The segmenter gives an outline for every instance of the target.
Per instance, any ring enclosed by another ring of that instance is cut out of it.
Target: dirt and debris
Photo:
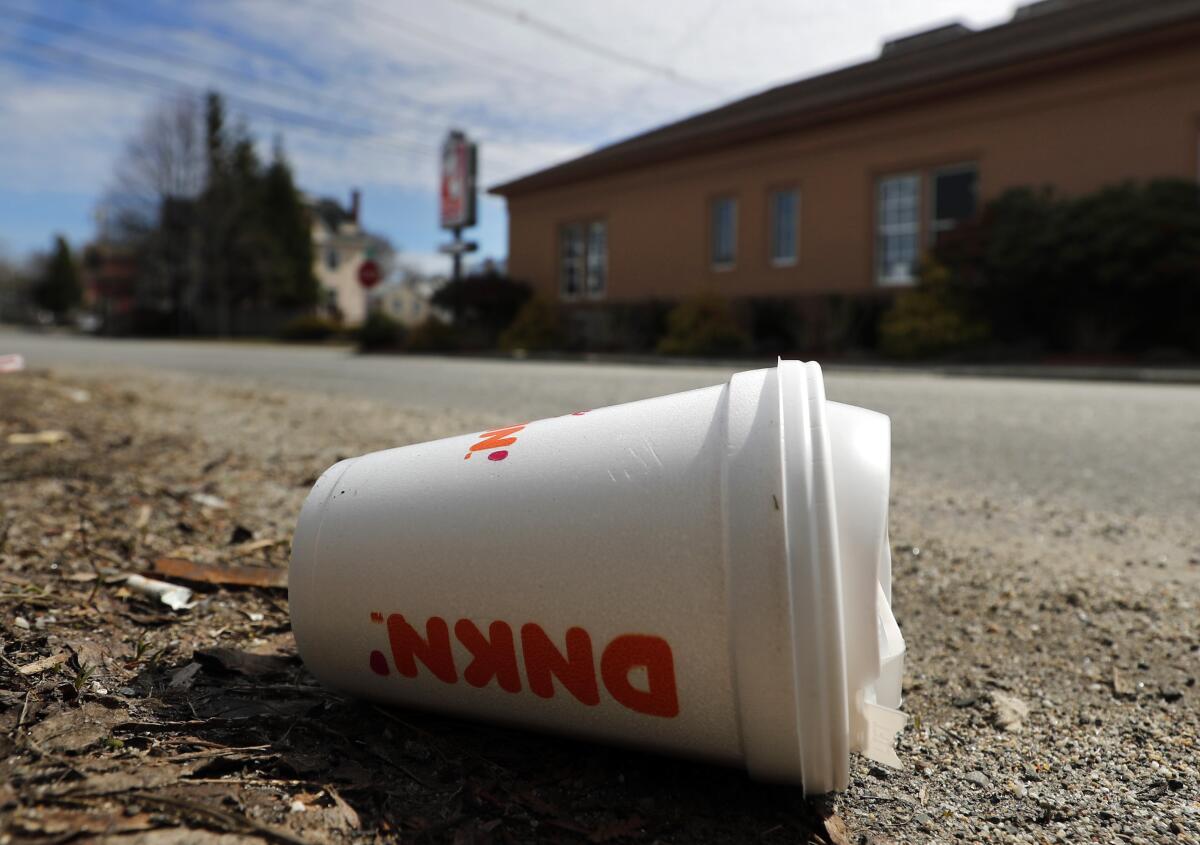
[[[0,380],[0,843],[49,842],[168,843],[547,842],[590,843],[1006,841],[1200,841],[1197,749],[1200,745],[1200,623],[1195,538],[1180,550],[1180,569],[1136,565],[1139,544],[1168,536],[1144,524],[1100,513],[1056,514],[1026,502],[948,500],[910,478],[895,479],[895,606],[911,651],[904,698],[911,725],[900,738],[901,772],[854,760],[852,788],[843,795],[807,801],[796,789],[755,783],[736,770],[354,701],[319,685],[298,661],[288,622],[285,577],[292,524],[314,477],[341,457],[505,422],[462,413],[421,412],[179,375],[75,371],[10,373]],[[191,590],[189,607],[177,610],[128,585],[129,574]],[[972,525],[1036,540],[1005,547]]]
[[[141,379],[71,381],[45,372],[7,375],[0,387],[0,535],[0,657],[0,842],[63,842],[101,837],[112,843],[570,842],[741,841],[768,830],[766,841],[828,842],[823,805],[801,799],[795,790],[757,785],[736,771],[355,702],[317,684],[303,669],[290,636],[286,597],[287,538],[312,478],[341,455],[430,436],[433,422],[409,418],[409,432],[376,412],[378,442],[348,441],[341,419],[313,420],[314,405],[293,408],[285,397]],[[30,446],[8,436],[52,425],[70,436]],[[171,584],[192,594],[179,610],[169,606],[145,582]],[[89,402],[75,402],[71,391],[88,391]]]

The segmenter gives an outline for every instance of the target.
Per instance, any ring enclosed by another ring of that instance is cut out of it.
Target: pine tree
[[[82,290],[77,267],[68,244],[64,237],[60,235],[55,237],[55,244],[53,252],[47,261],[42,274],[33,291],[34,300],[41,307],[52,312],[58,316],[64,315],[81,302]]]
[[[270,299],[273,304],[286,307],[315,305],[319,299],[319,284],[313,270],[314,254],[309,217],[294,182],[292,171],[284,153],[281,141],[276,141],[272,161],[267,169],[263,180],[262,203],[262,224],[271,242],[274,265],[268,278]]]

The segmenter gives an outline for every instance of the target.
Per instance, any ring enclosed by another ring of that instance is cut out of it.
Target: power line
[[[349,140],[411,154],[429,155],[437,153],[437,147],[401,143],[380,138],[371,130],[325,119],[317,116],[268,104],[236,94],[226,96],[227,100],[244,111],[300,130],[326,135],[334,135]],[[173,94],[186,93],[199,94],[197,87],[180,80],[96,57],[83,52],[44,43],[22,36],[16,36],[17,40],[42,52],[63,57],[68,61],[59,60],[59,66],[92,80],[90,73],[100,73],[125,82],[129,81]],[[89,66],[91,71],[85,71],[78,65],[79,61]],[[16,55],[0,55],[11,60],[23,58]]]
[[[608,93],[585,82],[581,84],[578,80],[532,65],[517,60],[463,39],[459,39],[448,33],[427,27],[399,15],[388,9],[372,4],[362,3],[363,7],[370,11],[375,17],[403,36],[408,36],[410,41],[418,41],[422,46],[444,53],[451,53],[457,59],[492,72],[498,68],[522,71],[530,76],[554,81],[559,86],[566,86],[567,91],[577,91],[582,88],[598,93]],[[420,33],[430,40],[412,39],[411,32]],[[331,7],[318,3],[324,11],[331,11]],[[564,88],[554,87],[555,93],[560,93]]]
[[[391,120],[400,115],[407,122],[423,126],[440,134],[445,132],[451,125],[463,125],[469,121],[440,114],[435,106],[419,99],[391,91],[388,96],[408,103],[430,117],[422,119],[409,114],[392,111],[374,103],[369,104],[336,94],[314,94],[313,90],[280,80],[260,79],[224,65],[151,46],[73,23],[20,9],[19,14],[35,25],[53,32],[87,36],[99,42],[104,48],[120,55],[141,59],[147,56],[157,56],[174,66],[188,65],[207,72],[215,72],[243,84],[248,83],[257,87],[266,86],[308,103],[315,97],[339,109],[347,106]],[[223,45],[254,57],[262,55],[232,40],[214,36]],[[481,132],[480,139],[486,141],[500,141],[504,139]],[[493,149],[487,155],[510,161],[502,152],[498,157]],[[409,138],[413,143],[424,144],[422,140]]]
[[[269,87],[309,102],[314,96],[312,91],[280,80],[264,79],[249,76],[226,66],[129,40],[109,33],[104,33],[70,22],[23,10],[18,13],[26,21],[42,29],[61,34],[80,35],[95,39],[107,50],[118,53],[137,57],[156,56],[175,65],[186,65],[208,72],[214,72],[226,77]],[[391,119],[397,117],[396,113],[381,108],[377,105],[368,105],[338,96],[338,106],[348,106]],[[450,122],[416,118],[415,122],[440,132],[445,131]],[[391,94],[396,98],[413,104],[427,111],[431,109],[429,105],[413,98],[398,94]],[[406,115],[404,119],[412,121],[413,117]]]
[[[666,78],[676,83],[711,93],[721,93],[711,85],[681,75],[672,67],[656,64],[581,37],[569,30],[514,9],[486,0],[454,0],[459,3],[510,23],[528,28],[548,37],[612,62]]]

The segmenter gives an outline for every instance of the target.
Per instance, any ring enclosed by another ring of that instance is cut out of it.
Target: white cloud
[[[138,57],[108,43],[109,59],[199,87],[213,85],[230,94],[234,111],[248,110],[252,126],[264,143],[281,131],[303,184],[314,191],[340,194],[351,185],[434,190],[438,143],[449,126],[464,128],[481,140],[481,181],[487,186],[563,160],[596,146],[760,89],[873,56],[883,38],[960,18],[975,26],[997,23],[1013,11],[1013,0],[857,0],[852,4],[817,0],[758,0],[754,4],[690,0],[578,0],[569,4],[547,0],[494,0],[509,8],[646,63],[672,69],[675,79],[616,63],[455,0],[429,3],[412,0],[215,0],[170,7],[194,22],[190,30],[127,17],[136,4],[90,6],[81,24],[155,49]],[[48,76],[0,61],[0,189],[69,189],[100,192],[123,142],[158,95],[142,86],[57,74]],[[284,110],[323,121],[323,129],[297,127],[295,118],[266,112]],[[104,43],[64,37],[77,50],[100,51]],[[192,63],[234,69],[235,76],[212,72]],[[163,52],[189,57],[172,64],[155,57]],[[25,10],[42,13],[45,8],[25,0]]]

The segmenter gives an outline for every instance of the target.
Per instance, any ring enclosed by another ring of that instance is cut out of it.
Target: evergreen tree
[[[313,269],[314,253],[309,217],[294,182],[292,171],[284,153],[281,142],[276,141],[272,161],[267,169],[263,180],[262,203],[262,224],[271,242],[274,267],[268,277],[268,293],[272,303],[281,306],[312,306],[319,300],[319,285]]]
[[[41,307],[59,316],[64,315],[81,302],[82,292],[78,269],[68,244],[64,237],[60,235],[55,238],[54,250],[47,261],[41,276],[34,288],[33,294],[35,302]]]

